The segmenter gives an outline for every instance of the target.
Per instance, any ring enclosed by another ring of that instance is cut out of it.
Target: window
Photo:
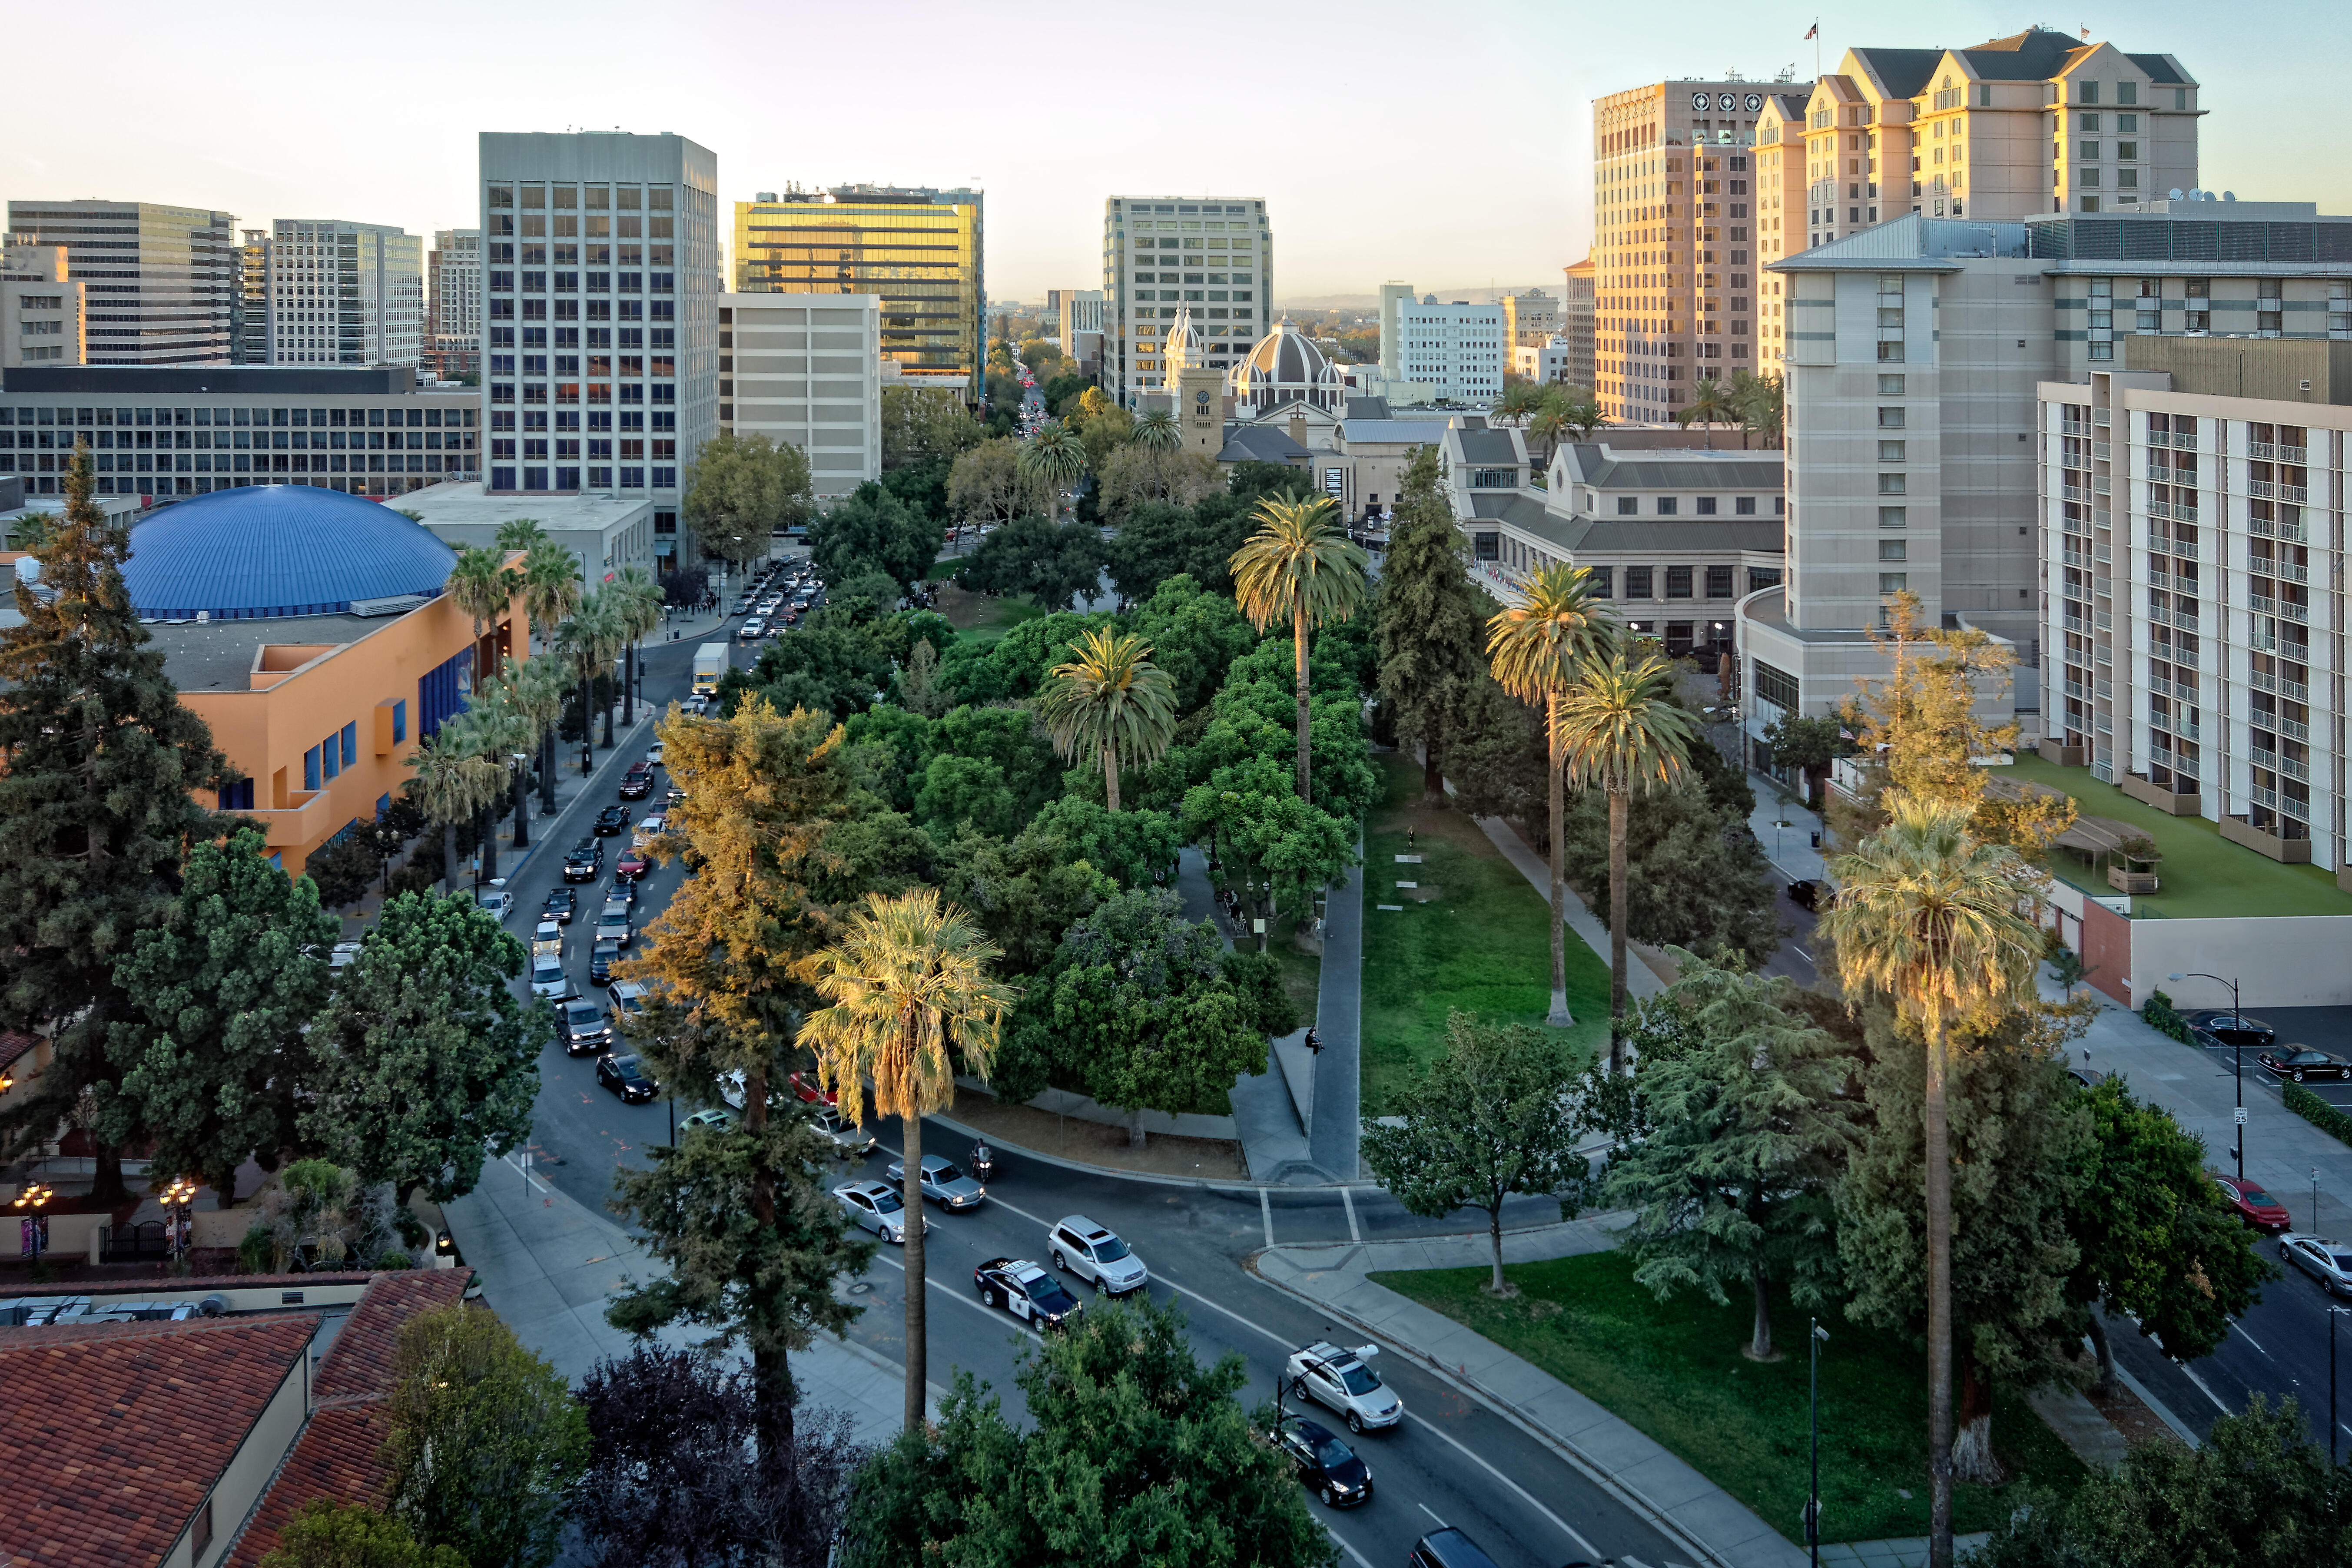
[[[1647,600],[1653,598],[1652,586],[1653,568],[1646,566],[1629,566],[1625,568],[1626,585],[1625,597],[1630,600]]]
[[[1905,363],[1905,344],[1900,340],[1887,340],[1877,342],[1877,358],[1880,363]]]
[[[1878,395],[1884,396],[1901,396],[1905,395],[1905,377],[1901,374],[1881,374],[1878,377]],[[1900,410],[1895,410],[1898,416],[1898,428]]]
[[[1878,510],[1878,523],[1881,528],[1903,528],[1906,526],[1906,509],[1903,507],[1880,507]]]
[[[407,701],[404,700],[395,700],[393,709],[393,739],[395,744],[404,742],[407,737]]]
[[[1685,564],[1665,567],[1666,585],[1666,597],[1670,599],[1689,599],[1693,597],[1693,568]]]
[[[1615,573],[1615,567],[1603,565],[1590,568],[1592,596],[1601,599],[1612,599]]]
[[[320,752],[315,746],[305,752],[303,760],[303,787],[310,791],[315,791],[321,787],[320,768]]]
[[[1760,660],[1753,660],[1752,689],[1758,698],[1792,713],[1801,706],[1800,687],[1796,678],[1787,672]]]
[[[1898,496],[1906,494],[1906,476],[1900,472],[1883,472],[1877,475],[1878,493],[1886,496]]]
[[[1735,568],[1728,565],[1710,565],[1706,570],[1706,596],[1710,599],[1728,599],[1734,595]]]
[[[1696,514],[1705,516],[1717,515],[1717,497],[1707,496],[1696,499]]]
[[[1898,573],[1882,573],[1879,577],[1879,591],[1883,595],[1906,591],[1907,574]]]
[[[1883,562],[1902,562],[1907,560],[1907,542],[1904,540],[1880,540],[1879,544],[1878,558]]]
[[[341,731],[340,739],[341,767],[348,768],[353,766],[357,760],[357,725],[355,721],[345,724]]]
[[[1906,442],[1900,440],[1881,440],[1878,444],[1878,459],[1883,462],[1906,462]]]
[[[1617,514],[1622,516],[1638,515],[1638,498],[1625,496],[1617,498]]]
[[[1655,503],[1655,516],[1672,516],[1678,514],[1678,498],[1667,497],[1659,497]]]

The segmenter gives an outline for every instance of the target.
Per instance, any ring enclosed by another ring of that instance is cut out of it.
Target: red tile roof
[[[0,1069],[14,1064],[41,1043],[43,1038],[37,1035],[14,1030],[0,1030]]]
[[[9,1477],[7,1504],[0,1512],[0,1552],[17,1568],[119,1568],[157,1562],[168,1551],[285,1378],[305,1354],[319,1319],[308,1313],[251,1320],[0,1330],[0,1473]]]
[[[345,1321],[319,1369],[314,1386],[315,1400],[323,1405],[354,1397],[387,1397],[392,1390],[394,1356],[403,1324],[418,1313],[452,1305],[462,1299],[472,1271],[452,1268],[385,1273],[373,1281]]]

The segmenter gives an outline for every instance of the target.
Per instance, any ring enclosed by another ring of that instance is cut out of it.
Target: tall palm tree
[[[412,752],[408,763],[415,773],[417,802],[430,817],[442,825],[446,892],[453,897],[457,889],[457,826],[461,821],[470,824],[501,787],[505,776],[499,765],[483,756],[463,725],[446,721],[435,733],[425,738]]]
[[[1087,450],[1077,433],[1060,421],[1048,421],[1024,445],[1017,459],[1022,473],[1049,485],[1055,498],[1055,513],[1058,518],[1060,493],[1076,482],[1087,469]]]
[[[1547,780],[1549,828],[1549,875],[1552,1003],[1548,1023],[1558,1028],[1572,1025],[1565,989],[1564,752],[1560,721],[1561,698],[1586,661],[1611,644],[1615,634],[1608,605],[1593,597],[1591,571],[1561,563],[1541,568],[1522,582],[1523,601],[1494,616],[1488,623],[1487,652],[1494,679],[1512,698],[1544,710],[1548,752]]]
[[[534,546],[550,539],[543,526],[537,519],[516,518],[506,521],[499,526],[495,538],[496,546],[504,552],[528,552]]]
[[[1172,678],[1150,662],[1151,646],[1139,636],[1098,628],[1086,632],[1071,648],[1075,658],[1052,668],[1039,704],[1058,754],[1069,762],[1091,753],[1098,755],[1103,768],[1108,810],[1117,814],[1120,805],[1119,781],[1122,753],[1130,765],[1148,766],[1166,752],[1175,731]]]
[[[568,666],[571,676],[578,681],[583,746],[583,775],[592,766],[594,679],[608,665],[618,646],[617,626],[612,606],[605,603],[602,590],[585,594],[572,615],[556,630],[553,640],[556,651]],[[608,732],[605,742],[608,748],[612,742]]]
[[[1328,496],[1301,500],[1283,496],[1263,499],[1255,514],[1259,526],[1230,560],[1239,607],[1259,633],[1279,621],[1288,620],[1293,634],[1297,709],[1297,790],[1301,800],[1310,802],[1308,633],[1324,623],[1348,620],[1368,594],[1367,553],[1349,541]]]
[[[919,1188],[923,1117],[952,1105],[958,1057],[965,1069],[986,1078],[1003,1016],[1018,997],[1014,990],[987,973],[1000,952],[960,908],[940,902],[936,889],[919,886],[901,895],[869,894],[835,944],[819,955],[816,989],[829,1005],[807,1016],[800,1037],[815,1052],[821,1081],[853,1121],[863,1124],[866,1084],[871,1080],[875,1114],[902,1119],[903,1215],[906,1274],[906,1425],[911,1430],[922,1426],[927,1380],[923,1199]]]
[[[1673,665],[1655,654],[1633,663],[1621,645],[1604,658],[1588,661],[1579,679],[1561,694],[1559,715],[1565,773],[1580,786],[1602,788],[1608,800],[1612,963],[1610,1059],[1612,1071],[1622,1070],[1622,1024],[1626,1002],[1628,875],[1627,843],[1631,795],[1672,785],[1681,778],[1695,730],[1693,716],[1672,700]]]
[[[1951,1288],[1951,1180],[1948,1091],[1951,1022],[1998,1015],[2030,1001],[2042,949],[2039,927],[2020,910],[2033,898],[2037,879],[2013,849],[1978,839],[1969,830],[1969,808],[1888,790],[1883,797],[1889,822],[1827,868],[1838,892],[1821,921],[1821,936],[1831,947],[1833,969],[1852,1002],[1868,992],[1883,994],[1920,1031],[1927,1049],[1924,1107],[1930,1468],[1930,1563],[1942,1568],[1952,1562],[1953,1417]]]
[[[1782,445],[1784,423],[1784,384],[1780,376],[1772,374],[1759,376],[1746,371],[1735,373],[1731,389],[1732,403],[1743,426],[1743,447],[1749,432],[1762,436],[1767,449]]]
[[[577,608],[586,590],[580,563],[571,552],[549,540],[530,544],[521,566],[526,612],[533,627],[548,637]]]
[[[1739,419],[1739,411],[1727,386],[1718,379],[1710,376],[1698,383],[1689,404],[1674,416],[1685,427],[1696,421],[1706,426],[1706,446],[1711,449],[1713,425],[1734,423]]]
[[[657,583],[640,565],[623,566],[611,588],[626,637],[625,647],[625,668],[624,680],[624,725],[634,725],[635,665],[637,646],[642,637],[659,626],[664,595]]]
[[[1162,451],[1174,449],[1181,442],[1181,428],[1172,412],[1165,408],[1152,408],[1135,417],[1130,440],[1146,449]]]
[[[473,546],[461,551],[446,580],[446,589],[456,607],[471,617],[476,658],[475,676],[478,680],[486,678],[492,666],[481,647],[486,624],[494,624],[498,616],[508,610],[523,585],[521,574],[505,565],[506,552],[491,547]]]
[[[515,732],[509,737],[514,750],[534,755],[542,768],[549,765],[545,749],[559,723],[570,680],[560,661],[553,658],[518,659],[509,654],[493,681],[499,708],[511,723]],[[528,771],[517,770],[513,783],[513,847],[521,848],[529,846]]]
[[[1506,388],[1499,399],[1492,406],[1492,412],[1501,417],[1516,419],[1525,417],[1534,413],[1540,405],[1544,389],[1536,384],[1526,380],[1514,379]]]

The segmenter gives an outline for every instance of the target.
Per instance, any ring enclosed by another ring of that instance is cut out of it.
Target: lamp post
[[[187,1250],[185,1243],[189,1226],[188,1211],[197,1188],[196,1181],[184,1176],[173,1180],[160,1196],[166,1212],[166,1221],[171,1240],[171,1256],[176,1265]]]
[[[2238,1039],[2232,1046],[2235,1107],[2233,1122],[2236,1141],[2234,1153],[2236,1177],[2242,1184],[2244,1178],[2244,1130],[2246,1122],[2242,1099],[2242,1026],[2231,1030]],[[2242,1017],[2238,982],[2203,972],[2185,972],[2167,974],[2168,980],[2177,982],[2194,977],[2211,979],[2229,987],[2232,996],[2231,1017],[2242,1026]]]
[[[1818,1376],[1820,1346],[1828,1341],[1828,1334],[1814,1318],[1810,1331],[1811,1368],[1811,1478],[1806,1519],[1806,1531],[1811,1568],[1819,1568],[1819,1463]]]
[[[46,1238],[44,1207],[55,1195],[55,1188],[48,1184],[35,1182],[29,1184],[15,1201],[13,1206],[20,1210],[30,1210],[26,1233],[30,1242],[30,1255],[36,1266],[39,1264]]]
[[[2330,1440],[2330,1464],[2332,1468],[2337,1463],[2337,1436],[2338,1424],[2337,1410],[2336,1320],[2352,1314],[2352,1309],[2330,1306],[2328,1310],[2330,1394],[2327,1420]]]

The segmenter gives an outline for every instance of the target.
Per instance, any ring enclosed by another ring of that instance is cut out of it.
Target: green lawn
[[[1388,786],[1366,835],[1361,1037],[1363,1114],[1394,1114],[1393,1097],[1417,1083],[1422,1065],[1441,1055],[1448,1010],[1471,1011],[1491,1020],[1542,1022],[1549,1008],[1549,954],[1547,903],[1463,812],[1423,805],[1419,765],[1401,754],[1376,755]],[[1607,964],[1571,932],[1566,947],[1569,1004],[1578,1024],[1566,1037],[1580,1049],[1604,1040],[1608,990]],[[1408,826],[1423,863],[1400,866],[1394,857],[1408,850]],[[1400,880],[1419,882],[1418,889],[1399,889]]]
[[[999,640],[1014,626],[1046,613],[1026,599],[994,597],[969,593],[948,583],[940,592],[940,611],[958,631],[984,645]]]
[[[1278,917],[1269,923],[1268,951],[1280,967],[1284,988],[1299,1008],[1301,1017],[1311,1023],[1315,1019],[1319,994],[1321,966],[1320,954],[1300,951],[1292,944],[1297,922],[1289,917]]]
[[[2158,868],[2162,891],[2133,897],[2134,918],[2218,918],[2352,914],[2352,897],[2338,889],[2332,872],[2306,865],[2284,865],[2221,837],[2218,825],[2201,817],[2173,817],[2126,795],[2119,787],[2098,781],[2087,768],[2062,768],[2029,752],[2020,752],[2013,766],[1990,770],[1990,774],[2056,787],[2074,796],[2082,814],[2111,818],[2141,829],[2155,840],[2164,858]],[[2103,874],[2061,847],[2051,852],[2051,868],[2063,877],[2104,897],[2111,893]]]
[[[1499,1302],[1477,1289],[1489,1274],[1485,1268],[1372,1274],[1377,1282],[1460,1321],[1604,1405],[1709,1477],[1792,1541],[1801,1541],[1809,1476],[1807,1316],[1782,1300],[1773,1318],[1780,1361],[1764,1365],[1745,1359],[1753,1310],[1743,1296],[1720,1308],[1688,1291],[1662,1303],[1633,1279],[1633,1257],[1611,1251],[1507,1268],[1522,1296]],[[1822,1538],[1849,1541],[1925,1535],[1927,1526],[1925,1380],[1920,1351],[1832,1315],[1821,1361]],[[1961,1486],[1955,1498],[1956,1530],[1989,1530],[2014,1508],[2019,1480],[2070,1492],[2085,1475],[2082,1464],[2017,1393],[1996,1390],[1993,1421],[1994,1449],[2013,1480],[2007,1488]]]

